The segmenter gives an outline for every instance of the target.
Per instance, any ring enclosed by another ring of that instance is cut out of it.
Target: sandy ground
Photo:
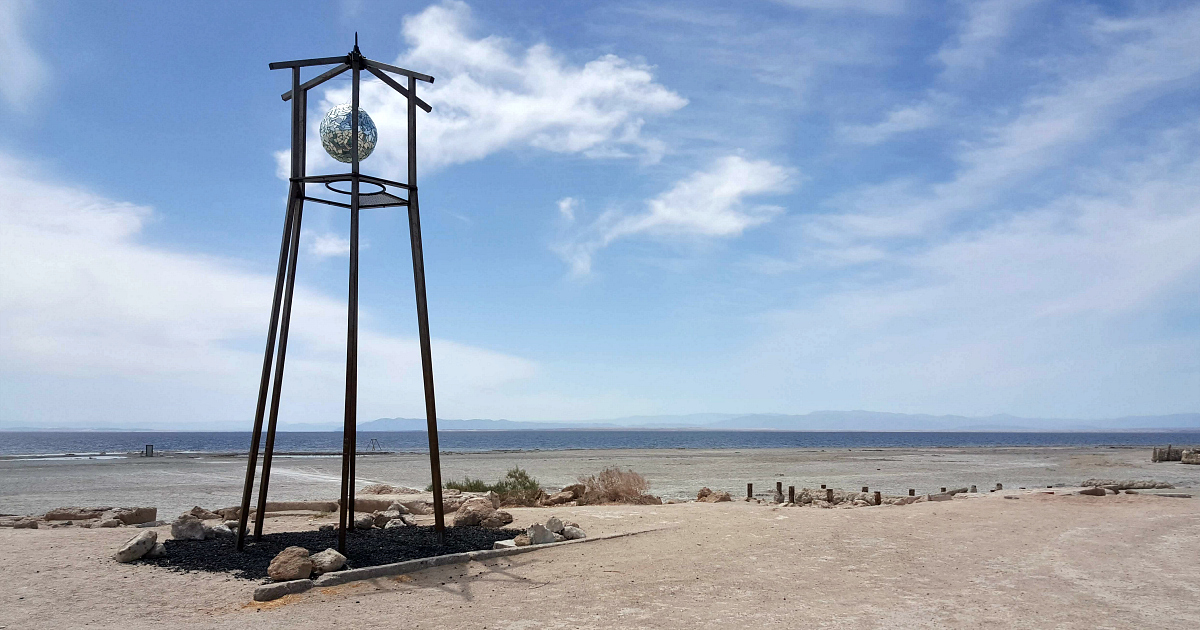
[[[648,533],[314,591],[263,604],[250,601],[254,583],[212,574],[182,574],[144,565],[118,565],[108,557],[132,529],[0,529],[0,548],[5,549],[6,586],[0,590],[0,628],[119,627],[296,627],[298,623],[338,623],[347,628],[397,624],[418,628],[850,628],[1083,628],[1198,627],[1200,619],[1200,500],[1134,495],[1098,497],[1054,495],[1020,491],[986,494],[944,502],[849,509],[785,508],[746,503],[613,506],[513,510],[519,526],[556,515],[576,520],[591,534],[657,529]],[[269,519],[269,530],[314,527],[319,522],[306,516]]]
[[[692,498],[701,486],[730,491],[735,496],[744,496],[746,483],[753,483],[757,492],[770,492],[776,484],[817,487],[821,484],[850,489],[866,486],[891,494],[903,494],[913,487],[919,493],[936,492],[938,488],[977,485],[982,490],[1000,482],[1007,488],[1078,484],[1087,478],[1156,479],[1182,486],[1200,487],[1200,466],[1149,462],[1150,449],[1105,447],[1071,448],[1024,447],[1020,448],[956,448],[698,450],[592,450],[535,452],[445,453],[442,459],[444,479],[460,479],[463,475],[493,481],[514,465],[524,467],[547,488],[558,488],[610,465],[633,468],[650,480],[652,492],[670,500]],[[176,454],[166,457],[101,460],[39,460],[0,458],[0,513],[30,514],[65,505],[141,505],[158,507],[163,518],[171,518],[197,504],[212,509],[239,504],[246,465],[243,457]],[[269,494],[272,500],[326,500],[339,494],[340,457],[276,457]],[[357,467],[357,486],[380,482],[423,488],[430,482],[427,456],[416,454],[359,456]]]

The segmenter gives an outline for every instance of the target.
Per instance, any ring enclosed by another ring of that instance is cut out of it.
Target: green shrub
[[[532,506],[536,504],[542,493],[539,482],[518,466],[511,469],[495,484],[489,484],[480,479],[473,479],[468,476],[464,477],[462,481],[450,481],[442,483],[444,488],[458,490],[466,492],[477,492],[481,493],[491,491],[496,492],[502,504],[507,505]],[[432,491],[433,487],[431,483],[425,490]]]
[[[511,505],[531,506],[536,504],[542,493],[540,484],[524,470],[517,466],[507,472],[505,476],[493,488],[499,496],[502,504]]]
[[[494,488],[481,479],[473,479],[466,475],[462,481],[449,481],[444,484],[444,488],[453,489],[466,492],[486,492]]]

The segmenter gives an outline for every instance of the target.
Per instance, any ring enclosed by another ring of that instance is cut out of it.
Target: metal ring
[[[378,186],[379,190],[375,191],[365,192],[360,189],[359,194],[362,195],[370,195],[382,193],[386,191],[386,187],[380,184],[372,182],[360,182],[360,185],[367,184]],[[333,185],[335,182],[327,182],[323,185],[328,189],[334,192],[346,195],[350,195],[353,193],[349,190],[336,189]]]

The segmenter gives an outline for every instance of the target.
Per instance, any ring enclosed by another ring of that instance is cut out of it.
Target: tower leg
[[[351,187],[349,271],[345,408],[343,435],[342,491],[339,518],[340,523],[338,540],[339,552],[345,554],[346,528],[354,526],[355,468],[356,445],[357,391],[358,305],[360,184],[359,177],[359,113],[361,57],[356,46],[351,55],[352,76],[351,141],[352,172]]]
[[[243,549],[260,443],[273,357],[286,269],[288,264],[295,206],[295,187],[293,186],[289,196],[281,245],[270,320],[253,428],[242,499],[239,515],[239,525],[237,535],[237,549]]]
[[[266,439],[264,448],[263,463],[255,524],[255,541],[261,538],[264,524],[274,444],[284,372],[298,255],[298,247],[301,230],[303,206],[303,184],[294,183],[295,197],[294,224],[290,242],[290,249],[279,336],[278,354],[275,365],[275,371]]]
[[[416,80],[410,76],[408,86],[409,92],[407,106],[408,134],[409,223],[421,352],[423,381],[425,398],[435,517],[435,527],[440,540],[444,540],[445,524],[435,401],[427,302],[418,198],[416,164]]]

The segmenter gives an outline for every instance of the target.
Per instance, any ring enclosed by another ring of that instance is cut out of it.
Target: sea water
[[[598,449],[704,449],[949,447],[1086,446],[1158,446],[1200,443],[1200,432],[1093,432],[863,432],[668,430],[521,430],[513,431],[439,431],[440,450],[448,452],[543,451]],[[0,432],[0,456],[47,455],[90,457],[142,451],[150,443],[159,452],[226,453],[248,452],[251,436],[250,432]],[[340,452],[342,444],[341,432],[279,432],[275,440],[275,453],[317,453]],[[356,446],[361,452],[374,448],[394,452],[427,452],[428,443],[425,432],[359,432]]]

